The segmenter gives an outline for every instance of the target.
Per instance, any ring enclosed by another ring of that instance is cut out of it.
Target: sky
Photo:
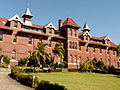
[[[32,21],[33,24],[35,24],[43,26],[50,22],[51,22],[56,26],[54,27],[58,28],[58,20],[61,19],[64,21],[67,17],[71,17],[81,28],[79,30],[80,33],[82,29],[85,22],[87,22],[88,25],[91,30],[91,34],[92,36],[101,37],[107,35],[109,36],[112,41],[116,44],[120,44],[120,4],[120,0],[1,0],[0,7],[0,17],[6,18],[8,19],[17,14],[22,18],[22,16],[24,13],[27,7],[29,7],[33,16]]]

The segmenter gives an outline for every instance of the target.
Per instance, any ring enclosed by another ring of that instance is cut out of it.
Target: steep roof
[[[65,26],[73,26],[77,28],[80,28],[80,26],[78,26],[69,16],[64,22],[62,26],[64,27]]]

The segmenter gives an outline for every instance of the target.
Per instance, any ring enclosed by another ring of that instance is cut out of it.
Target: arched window
[[[13,36],[13,42],[16,42],[17,40],[17,35],[15,33]]]
[[[12,52],[12,59],[15,59],[16,57],[16,51],[14,49]]]
[[[70,48],[72,48],[72,42],[70,41],[69,49]]]
[[[110,65],[110,59],[107,60],[107,65]]]
[[[14,27],[17,28],[18,24],[18,22],[16,20],[14,23]]]
[[[31,54],[30,50],[28,53],[28,58],[30,58]]]
[[[70,63],[72,63],[72,55],[70,55]]]
[[[77,56],[75,55],[74,59],[74,63],[77,63]]]
[[[116,61],[114,59],[113,64],[115,67],[116,65]]]

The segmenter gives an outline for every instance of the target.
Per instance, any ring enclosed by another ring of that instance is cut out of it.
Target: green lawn
[[[64,85],[68,90],[120,90],[120,78],[117,77],[119,76],[115,75],[102,74],[94,73],[86,73],[70,72],[54,72],[50,73],[29,73],[36,76],[40,79],[38,80],[47,80],[53,83],[56,83]]]

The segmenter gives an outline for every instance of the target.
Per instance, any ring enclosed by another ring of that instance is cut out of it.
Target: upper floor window
[[[107,49],[107,54],[109,54],[109,49]]]
[[[72,42],[70,41],[69,49],[70,48],[72,48]]]
[[[29,39],[28,44],[32,44],[32,38],[30,36]]]
[[[86,50],[88,53],[88,47],[87,45]]]
[[[16,51],[14,49],[12,52],[12,59],[15,59],[16,55]]]
[[[75,33],[74,31],[75,37],[77,37],[77,31],[75,30],[74,29]]]
[[[89,36],[86,35],[86,41],[88,41],[89,37]]]
[[[53,46],[52,45],[52,41],[50,39],[49,41],[49,47]]]
[[[100,48],[100,53],[102,53],[102,48]]]
[[[0,33],[0,41],[2,41],[2,37],[3,33],[1,31]]]
[[[14,27],[16,27],[17,29],[18,24],[19,23],[15,21],[14,23]]]
[[[93,51],[95,54],[95,47],[93,47]]]
[[[75,46],[75,49],[77,49],[77,42],[74,42]]]
[[[113,51],[113,55],[115,55],[116,51],[114,49]]]
[[[17,40],[17,35],[15,33],[13,36],[13,42],[16,42]]]
[[[70,36],[72,36],[72,29],[70,27]]]

